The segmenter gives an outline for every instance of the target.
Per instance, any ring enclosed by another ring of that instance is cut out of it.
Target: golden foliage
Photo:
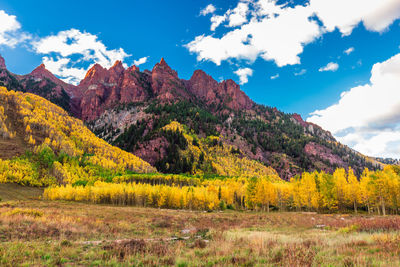
[[[13,113],[17,119],[13,123],[25,129],[27,143],[32,146],[45,143],[51,147],[54,151],[62,151],[73,157],[81,157],[87,154],[92,155],[89,160],[92,164],[100,165],[105,168],[122,170],[127,169],[140,173],[147,172],[154,172],[155,170],[151,165],[137,157],[116,147],[111,146],[103,140],[95,136],[90,130],[86,128],[82,121],[71,117],[61,108],[38,96],[32,94],[10,91],[3,87],[0,87],[0,115],[1,135],[8,137],[12,136],[4,125],[7,118],[4,114]]]
[[[178,179],[179,175],[173,176],[165,176],[165,183],[160,176],[156,176],[152,179],[148,177],[141,180],[137,178],[138,183],[111,183],[97,182],[92,186],[80,186],[74,187],[70,185],[49,188],[45,190],[45,197],[53,200],[60,199],[80,201],[88,201],[96,203],[108,203],[122,205],[130,205],[149,206],[166,208],[211,210],[222,209],[229,207],[239,209],[255,209],[269,211],[271,207],[281,210],[312,210],[316,211],[325,210],[333,211],[338,210],[352,210],[363,209],[382,214],[398,212],[400,200],[400,180],[399,171],[393,167],[387,166],[384,170],[375,172],[365,171],[361,177],[360,181],[356,178],[352,170],[337,169],[333,175],[322,172],[303,173],[301,177],[294,178],[289,182],[275,182],[267,177],[239,178],[230,178],[210,180],[204,180],[184,176]],[[189,181],[195,179],[193,183]]]

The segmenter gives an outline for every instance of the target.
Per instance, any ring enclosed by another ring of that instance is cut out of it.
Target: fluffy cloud
[[[17,20],[16,16],[7,14],[4,10],[0,10],[0,45],[3,45],[13,47],[19,43],[25,41],[25,40],[30,38],[30,35],[20,31],[21,27],[20,23]]]
[[[351,47],[347,49],[343,52],[348,55],[352,53],[352,51],[353,53],[355,49],[353,48],[355,47]]]
[[[234,72],[234,73],[239,76],[240,84],[242,85],[248,82],[248,77],[252,76],[253,72],[253,70],[249,68],[241,68]]]
[[[229,13],[228,19],[229,23],[228,26],[230,27],[234,27],[239,26],[247,22],[247,15],[249,12],[249,3],[242,3],[240,2],[235,9],[234,8],[231,12],[227,12]]]
[[[46,56],[42,58],[42,60],[48,70],[49,70],[55,75],[61,77],[63,77],[63,81],[67,82],[68,83],[77,84],[81,79],[81,77],[84,77],[86,73],[86,69],[77,67],[72,67],[71,64],[71,59],[67,58],[58,57],[55,59]],[[78,78],[75,77],[80,77]]]
[[[148,59],[148,57],[143,57],[137,60],[134,60],[134,65],[138,66],[146,63]]]
[[[211,61],[218,65],[223,61],[232,59],[252,61],[259,57],[268,61],[273,61],[280,67],[287,65],[300,64],[300,55],[303,51],[304,46],[326,33],[337,29],[344,35],[348,35],[361,23],[370,31],[382,32],[392,24],[394,20],[400,17],[400,0],[311,0],[303,5],[278,4],[278,0],[241,0],[233,10],[228,10],[223,14],[214,14],[211,18],[211,30],[214,31],[218,26],[235,27],[221,36],[211,35],[200,35],[186,45],[189,51],[196,54],[198,61],[206,60]]]
[[[395,21],[394,20],[400,17],[400,1],[396,0],[310,0],[310,6],[322,22],[327,31],[332,31],[338,28],[343,35],[349,35],[356,26],[362,22],[367,29],[373,31],[380,32],[384,30]]]
[[[211,22],[210,30],[213,31],[215,31],[217,27],[223,23],[227,18],[227,16],[225,15],[221,16],[217,15],[213,15],[210,20]]]
[[[242,59],[253,61],[259,56],[266,60],[274,60],[278,66],[292,65],[300,63],[300,59],[298,55],[303,52],[303,45],[311,42],[322,33],[317,21],[310,19],[312,12],[308,6],[298,6],[294,7],[279,7],[280,14],[276,16],[265,16],[259,19],[254,19],[240,27],[226,33],[220,39],[211,35],[205,35],[197,36],[193,41],[186,45],[190,52],[196,53],[198,61],[205,60],[209,60],[218,65],[223,61],[231,58]]]
[[[215,6],[211,4],[208,5],[203,9],[200,11],[200,15],[205,16],[209,14],[211,14],[215,12],[216,10]]]
[[[398,54],[384,62],[375,64],[372,69],[371,74],[370,83],[352,88],[348,91],[342,93],[339,102],[323,110],[314,111],[307,120],[315,123],[330,131],[342,142],[367,155],[399,158],[400,152],[400,92],[399,88],[400,80],[400,54]]]
[[[333,72],[337,70],[338,70],[339,66],[337,63],[331,62],[329,63],[325,66],[320,68],[319,70],[320,72],[329,71],[333,71]]]
[[[301,76],[305,74],[306,74],[307,70],[306,69],[302,69],[299,71],[294,73],[295,76]]]
[[[278,74],[271,76],[270,79],[273,80],[279,78],[279,74]]]
[[[75,66],[83,64],[87,66],[97,63],[106,68],[110,67],[118,60],[122,61],[129,56],[122,48],[109,50],[95,35],[74,29],[65,31],[62,31],[55,35],[48,36],[40,39],[32,43],[35,52],[46,55],[43,60],[49,70],[64,80],[76,84],[85,76],[85,71],[81,68]]]

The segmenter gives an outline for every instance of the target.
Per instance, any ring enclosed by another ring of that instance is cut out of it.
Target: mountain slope
[[[14,179],[15,173],[22,172],[18,177],[21,179],[32,174],[38,179],[44,179],[41,184],[45,184],[56,178],[61,182],[69,182],[87,177],[96,170],[116,172],[129,170],[140,173],[155,172],[155,169],[146,162],[133,155],[118,148],[110,145],[103,140],[98,138],[89,130],[85,127],[82,121],[71,117],[61,108],[34,94],[9,91],[4,87],[0,87],[0,158],[6,159],[22,156],[21,161],[16,161],[0,164],[0,174],[3,169],[3,179]],[[32,164],[32,157],[31,153],[40,155],[44,153],[50,157],[60,157],[57,164],[53,164],[55,159],[51,161],[51,167],[43,168],[42,164]],[[31,152],[24,156],[25,151]],[[8,175],[4,174],[8,168]],[[13,169],[17,164],[19,168]],[[30,174],[24,173],[25,169]]]
[[[166,148],[171,145],[169,141],[162,138],[158,134],[160,129],[172,121],[176,121],[186,126],[196,134],[204,138],[208,136],[218,136],[220,142],[239,151],[242,157],[258,161],[277,170],[281,177],[287,179],[306,170],[323,170],[331,172],[337,167],[351,167],[360,174],[365,167],[372,169],[380,166],[374,161],[368,161],[366,157],[337,142],[332,135],[315,124],[307,123],[297,114],[286,114],[275,109],[257,104],[250,100],[233,80],[218,82],[201,70],[196,70],[190,80],[180,80],[175,72],[162,60],[150,71],[140,72],[137,66],[125,69],[118,67],[119,71],[102,69],[98,76],[92,75],[84,79],[78,87],[83,93],[81,105],[83,118],[88,121],[88,125],[97,135],[114,144],[143,158],[155,166],[167,157]],[[143,98],[128,96],[124,92],[142,92]],[[125,78],[134,76],[141,77],[141,84],[138,79],[133,83],[127,82]],[[134,74],[128,75],[134,68]],[[88,93],[90,87],[94,92]],[[128,84],[134,87],[123,87]],[[114,83],[109,81],[119,81]]]
[[[331,172],[338,167],[351,167],[359,174],[366,167],[373,169],[378,168],[382,165],[375,160],[367,157],[337,142],[331,134],[314,124],[305,122],[298,114],[287,114],[270,107],[256,104],[246,95],[233,80],[218,82],[201,70],[196,70],[189,80],[180,79],[177,73],[162,58],[151,71],[141,71],[135,65],[125,69],[118,60],[110,69],[106,69],[97,64],[92,67],[78,86],[67,87],[50,76],[45,70],[45,78],[64,88],[69,97],[69,110],[75,116],[82,119],[96,135],[107,141],[139,156],[155,166],[166,160],[168,147],[172,145],[170,141],[160,135],[160,130],[173,121],[177,121],[201,138],[216,136],[224,147],[232,147],[235,151],[239,151],[240,157],[255,160],[276,170],[282,178],[287,179],[303,171],[322,170]],[[51,95],[58,91],[53,88],[52,93],[44,97],[51,100]],[[40,95],[40,89],[34,88],[33,92]]]
[[[30,73],[25,75],[17,75],[12,73],[7,70],[4,59],[0,55],[0,86],[5,86],[11,90],[34,93],[45,98],[69,112],[74,111],[74,106],[71,97],[73,94],[74,86],[66,83],[60,80],[47,70],[43,64],[39,66]]]

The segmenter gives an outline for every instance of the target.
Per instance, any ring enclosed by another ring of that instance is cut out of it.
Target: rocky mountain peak
[[[80,87],[84,87],[94,83],[96,83],[104,81],[105,77],[107,74],[107,70],[102,67],[101,65],[96,63],[89,69],[84,78],[79,85]]]
[[[153,68],[152,73],[167,73],[177,78],[178,76],[177,72],[170,67],[166,62],[164,58],[161,58],[160,62],[156,64]]]
[[[254,103],[240,88],[240,87],[236,82],[231,79],[230,79],[220,82],[219,85],[219,94],[223,97],[224,101],[225,104],[230,108],[235,110],[246,109],[250,109],[253,107]]]
[[[110,71],[113,71],[117,73],[121,73],[126,69],[123,66],[122,62],[119,60],[118,59],[110,69]]]
[[[28,76],[41,79],[47,79],[59,86],[63,87],[66,91],[66,92],[70,93],[70,92],[74,87],[75,86],[66,83],[59,79],[51,72],[47,69],[46,68],[44,64],[43,63],[36,67],[30,74],[26,75]],[[45,81],[42,82],[46,83]]]
[[[48,71],[43,63],[42,63],[31,72],[31,75],[34,75],[39,76],[37,75],[44,76],[48,76],[50,74],[52,76],[54,75],[49,71]]]

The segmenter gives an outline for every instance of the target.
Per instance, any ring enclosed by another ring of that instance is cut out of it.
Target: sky
[[[170,0],[166,1],[156,0],[143,1],[131,0],[98,1],[0,0],[0,54],[5,58],[8,69],[17,74],[26,74],[42,63],[57,76],[65,81],[76,84],[83,78],[88,68],[97,62],[106,67],[111,67],[116,60],[121,60],[125,66],[138,65],[142,70],[151,68],[163,57],[172,68],[176,70],[181,78],[189,79],[195,69],[203,69],[217,80],[232,79],[241,84],[242,90],[257,103],[276,107],[284,112],[301,114],[304,119],[317,124],[330,131],[341,142],[369,156],[400,158],[400,0],[202,0],[186,1]]]

